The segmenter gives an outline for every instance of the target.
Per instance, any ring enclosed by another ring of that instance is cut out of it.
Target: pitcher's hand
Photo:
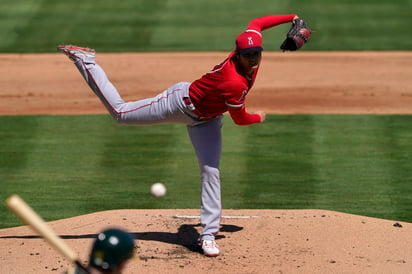
[[[261,123],[265,121],[266,117],[266,113],[263,111],[256,111],[255,114],[258,114],[260,117],[260,121]]]

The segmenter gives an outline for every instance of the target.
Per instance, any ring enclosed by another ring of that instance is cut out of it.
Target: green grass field
[[[105,0],[73,1],[37,0],[2,0],[0,4],[0,32],[3,36],[0,40],[0,52],[54,52],[56,44],[73,43],[94,47],[100,51],[118,52],[130,51],[228,51],[233,49],[235,37],[245,28],[251,19],[270,14],[283,14],[296,13],[307,20],[309,24],[315,31],[313,38],[304,50],[412,50],[412,41],[409,34],[412,23],[412,2],[408,0],[343,0],[309,0],[305,1],[257,0],[252,1],[240,0],[168,0],[127,0],[119,1]],[[265,50],[278,50],[288,28],[287,24],[264,32]]]
[[[242,127],[234,125],[229,117],[225,117],[222,163],[223,208],[280,209],[326,209],[396,220],[412,221],[411,171],[412,143],[411,116],[345,115],[272,115],[265,124]],[[132,127],[115,124],[108,115],[91,115],[85,116],[0,116],[0,135],[1,151],[0,180],[2,185],[1,200],[5,200],[8,195],[18,193],[47,220],[57,219],[104,210],[128,208],[198,208],[200,185],[196,159],[183,125],[165,125],[145,127]],[[163,199],[157,200],[149,196],[150,185],[157,181],[164,182],[168,188],[168,195]],[[0,204],[1,227],[20,225],[19,221]]]

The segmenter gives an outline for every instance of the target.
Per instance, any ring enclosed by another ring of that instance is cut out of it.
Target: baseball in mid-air
[[[151,192],[152,196],[156,198],[160,198],[166,195],[166,189],[165,185],[159,182],[158,183],[154,183],[151,187]]]

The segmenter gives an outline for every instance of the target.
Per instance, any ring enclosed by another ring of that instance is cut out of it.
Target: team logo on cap
[[[251,36],[249,36],[248,39],[248,45],[253,46],[251,45],[255,45],[254,44],[253,40]]]

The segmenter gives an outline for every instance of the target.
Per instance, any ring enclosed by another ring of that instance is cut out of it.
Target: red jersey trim
[[[238,108],[243,106],[245,104],[237,104],[239,105],[230,104],[226,102],[226,105],[229,107]]]
[[[207,71],[208,74],[213,73],[215,73],[223,69],[225,66],[230,60],[230,58],[227,58],[226,61],[223,62],[219,68],[212,70],[211,69],[208,73]]]

